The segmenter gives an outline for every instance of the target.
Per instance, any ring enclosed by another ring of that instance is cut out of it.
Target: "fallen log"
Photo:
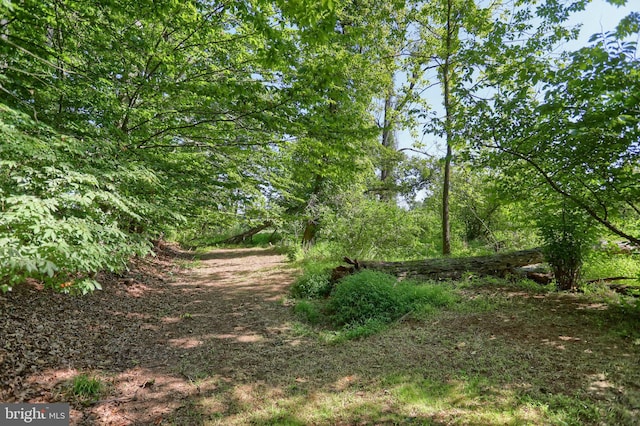
[[[273,225],[272,221],[267,220],[260,225],[253,228],[247,231],[233,236],[221,241],[221,243],[226,244],[240,244],[248,240],[251,240],[253,236],[265,229],[269,228]]]
[[[360,269],[368,269],[382,272],[396,276],[401,279],[411,278],[423,280],[430,280],[461,279],[465,273],[471,273],[480,276],[492,276],[505,277],[511,274],[518,275],[516,270],[524,266],[543,263],[544,257],[540,248],[526,250],[485,256],[428,259],[416,261],[392,262],[358,261],[345,257],[345,261],[353,267],[346,267],[342,266],[335,269],[332,278],[341,278]]]
[[[634,286],[630,286],[619,284],[608,284],[608,286],[611,290],[615,292],[626,296],[630,296],[636,298],[640,298],[640,292],[638,287]]]

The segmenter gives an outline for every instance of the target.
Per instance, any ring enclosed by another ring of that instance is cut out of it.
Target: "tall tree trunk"
[[[397,147],[395,138],[393,132],[395,116],[395,108],[394,101],[395,93],[393,80],[392,78],[384,100],[384,120],[382,126],[382,146],[386,148],[390,151],[396,151]],[[393,179],[394,164],[392,159],[383,159],[380,168],[380,182],[382,183],[379,195],[381,201],[387,201],[392,200],[396,197],[396,192],[393,188],[393,182],[390,181]]]
[[[451,163],[452,151],[451,146],[447,142],[447,152],[445,157],[444,176],[442,199],[442,251],[443,255],[448,256],[451,254],[451,243],[450,220],[450,185]]]
[[[393,78],[391,84],[386,94],[384,112],[384,119],[382,133],[382,146],[391,150],[396,150],[396,143],[393,131],[393,114],[394,110],[393,99],[394,97]],[[390,199],[392,196],[384,185],[393,173],[393,167],[391,161],[384,161],[381,167],[380,178],[383,184],[383,191],[381,195],[381,199]]]
[[[306,222],[301,243],[303,248],[305,251],[311,248],[315,242],[315,238],[320,220],[320,218],[312,215]],[[316,174],[314,181],[314,185],[306,207],[312,214],[316,202],[316,198],[320,193],[322,187],[323,179],[322,175]]]
[[[453,152],[452,148],[453,140],[452,128],[453,120],[453,114],[451,102],[451,79],[454,67],[451,63],[453,38],[457,36],[457,28],[452,15],[453,0],[447,1],[447,16],[445,42],[446,51],[444,61],[441,68],[443,89],[443,100],[445,112],[445,124],[446,150],[444,169],[444,174],[442,198],[442,254],[448,257],[451,253],[450,207],[451,163]]]
[[[311,219],[307,221],[303,234],[302,242],[302,246],[305,251],[310,249],[313,245],[315,241],[315,236],[317,232],[317,220]]]

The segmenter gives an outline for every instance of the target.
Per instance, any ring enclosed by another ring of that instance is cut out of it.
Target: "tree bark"
[[[544,262],[544,256],[539,248],[528,250],[485,256],[454,258],[445,258],[429,259],[417,261],[392,262],[354,261],[346,257],[345,262],[358,266],[353,270],[369,269],[397,276],[402,279],[409,278],[424,280],[433,279],[437,280],[450,279],[460,279],[466,273],[471,273],[480,276],[495,276],[504,277],[510,274],[522,275],[515,270],[520,267]]]
[[[397,148],[393,130],[394,112],[394,108],[393,101],[394,95],[393,78],[385,96],[384,117],[382,132],[382,146],[390,150],[396,150]],[[380,198],[385,201],[394,199],[396,194],[392,193],[392,190],[386,185],[393,173],[394,166],[392,161],[385,160],[381,166],[380,177],[383,189],[380,193]]]
[[[451,253],[451,242],[450,219],[450,187],[451,165],[452,150],[449,142],[447,142],[447,153],[445,159],[443,188],[442,199],[442,254],[448,257]]]
[[[316,219],[311,219],[307,221],[303,234],[302,243],[303,250],[308,251],[312,247],[315,241],[315,237],[317,230],[318,223]]]
[[[228,238],[222,241],[222,243],[227,244],[239,244],[244,242],[248,240],[251,240],[254,235],[269,227],[274,224],[270,221],[265,221],[264,223],[251,229],[247,231]]]
[[[443,104],[445,111],[445,123],[446,151],[444,169],[444,176],[442,198],[442,254],[448,257],[451,253],[451,239],[450,210],[451,164],[453,152],[452,146],[453,142],[453,138],[452,127],[454,118],[453,117],[451,87],[455,64],[450,63],[454,52],[452,50],[453,40],[458,34],[458,28],[455,22],[453,22],[453,5],[451,0],[447,2],[447,14],[445,46],[446,50],[444,61],[441,68],[443,91]]]

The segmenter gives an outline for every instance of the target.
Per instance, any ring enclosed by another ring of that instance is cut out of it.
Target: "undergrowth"
[[[311,263],[305,266],[303,274],[294,282],[290,290],[292,296],[296,298],[305,299],[310,299],[328,296],[331,290],[330,279],[330,264],[320,263]]]
[[[624,277],[635,278],[635,280],[630,280],[625,283],[640,285],[640,260],[637,256],[631,255],[614,255],[604,252],[594,252],[585,261],[583,269],[583,277],[588,280],[616,277]]]
[[[428,315],[437,309],[453,305],[459,300],[450,286],[430,283],[420,283],[410,280],[399,282],[395,277],[379,272],[366,270],[344,278],[332,289],[327,270],[321,267],[308,269],[294,284],[291,290],[293,296],[299,299],[293,310],[299,319],[315,326],[319,325],[332,328],[325,337],[327,341],[337,341],[363,337],[376,333],[384,329],[391,323],[409,314],[418,317]]]

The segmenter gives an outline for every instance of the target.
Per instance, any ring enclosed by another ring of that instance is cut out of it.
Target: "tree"
[[[55,289],[85,293],[99,287],[93,275],[101,270],[118,271],[126,267],[128,259],[135,254],[143,255],[149,252],[150,246],[145,236],[128,230],[131,224],[144,222],[148,204],[127,196],[124,189],[125,185],[145,185],[156,176],[143,166],[115,164],[95,149],[97,140],[90,139],[82,140],[61,134],[21,113],[0,104],[0,127],[3,137],[0,150],[0,290],[5,291],[31,277],[43,280],[46,285]],[[163,210],[165,214],[175,217],[174,212]]]
[[[362,185],[363,177],[373,171],[374,141],[379,134],[370,111],[372,100],[384,86],[385,80],[378,64],[381,56],[378,40],[384,29],[380,24],[382,13],[370,2],[347,2],[336,14],[336,24],[332,32],[327,33],[321,44],[314,40],[301,39],[302,53],[295,67],[297,72],[291,75],[287,81],[300,98],[305,99],[306,106],[300,106],[297,120],[299,127],[296,137],[281,153],[285,165],[283,171],[291,183],[290,188],[283,188],[281,195],[281,211],[303,222],[302,245],[307,248],[311,246],[321,225],[322,209],[333,208],[332,204],[337,193],[365,191]]]
[[[458,98],[459,88],[462,84],[464,45],[460,35],[470,38],[485,35],[491,24],[490,18],[491,8],[482,8],[473,0],[440,0],[435,2],[419,3],[417,7],[416,20],[421,42],[412,54],[426,63],[425,71],[434,68],[437,72],[434,77],[441,87],[444,114],[442,118],[431,116],[425,130],[444,138],[445,154],[443,161],[442,210],[442,253],[446,256],[451,254],[450,193],[451,189],[451,170],[455,147],[463,144],[459,134],[459,129],[465,126],[465,111],[461,110]],[[473,67],[466,63],[465,68]]]
[[[10,105],[24,109],[68,135],[97,138],[118,162],[143,163],[165,178],[163,189],[129,186],[128,195],[158,201],[189,216],[201,206],[228,204],[261,181],[274,144],[279,141],[295,110],[291,92],[278,84],[277,68],[282,67],[278,62],[293,48],[287,32],[274,30],[266,23],[271,15],[276,22],[285,19],[268,5],[213,5],[206,2],[115,2],[105,6],[83,1],[72,4],[53,1],[49,3],[26,2],[15,10],[5,24],[4,53],[9,63],[5,77],[5,101]],[[248,191],[247,200],[255,198],[255,191]],[[243,191],[226,190],[241,186]]]
[[[518,79],[513,85],[501,85],[500,98],[495,98],[490,108],[485,108],[474,125],[483,130],[475,135],[477,144],[491,150],[494,162],[520,182],[526,182],[534,195],[542,198],[546,190],[556,193],[580,209],[611,233],[640,245],[640,237],[635,228],[640,212],[637,202],[640,197],[640,150],[639,97],[640,90],[639,63],[635,44],[623,40],[617,32],[594,37],[594,44],[571,53],[560,64],[543,67],[538,63],[514,76]],[[542,87],[538,95],[518,89],[514,86]]]
[[[0,55],[4,69],[0,77],[1,124],[7,136],[0,147],[0,160],[3,166],[0,178],[2,220],[0,231],[3,249],[0,277],[15,277],[11,286],[30,276],[50,278],[53,286],[68,288],[101,269],[121,269],[129,255],[143,252],[148,239],[184,224],[194,226],[197,218],[214,211],[219,219],[232,212],[249,211],[263,205],[277,161],[275,157],[288,136],[298,134],[297,117],[311,105],[285,81],[299,57],[298,40],[310,25],[318,36],[335,22],[328,2],[307,8],[305,2],[278,6],[267,2],[214,3],[196,0],[185,2],[71,2],[55,1],[11,3],[0,25]]]

